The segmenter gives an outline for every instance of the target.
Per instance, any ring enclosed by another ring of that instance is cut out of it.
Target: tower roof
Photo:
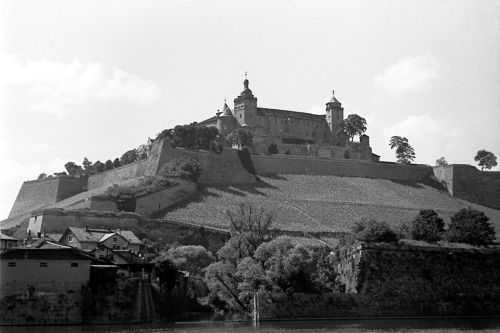
[[[244,90],[240,93],[239,98],[254,98],[254,96],[250,88],[249,87],[249,81],[246,76],[247,76],[246,71],[245,74],[245,79],[243,82],[244,86]]]
[[[334,93],[334,89],[332,92],[332,96],[330,100],[327,104],[332,104],[340,106],[342,104],[335,98]]]
[[[221,115],[219,116],[222,117],[233,117],[233,115],[231,111],[226,102],[225,101],[222,109],[223,110]]]

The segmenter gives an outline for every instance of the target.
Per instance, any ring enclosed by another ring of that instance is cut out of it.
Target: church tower
[[[344,110],[340,102],[336,99],[334,95],[334,90],[332,93],[332,97],[329,102],[326,103],[326,120],[330,129],[332,133],[332,138],[336,138],[338,133],[341,128],[341,123],[344,119]]]
[[[249,82],[247,78],[245,72],[245,79],[243,83],[244,85],[244,89],[237,98],[234,99],[234,115],[236,119],[240,125],[247,125],[252,130],[257,123],[257,99],[249,88]]]

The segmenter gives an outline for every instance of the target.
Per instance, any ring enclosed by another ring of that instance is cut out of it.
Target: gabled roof
[[[103,237],[102,236],[102,233],[92,233],[88,231],[84,228],[72,227],[68,227],[69,230],[79,242],[98,242],[99,238]]]
[[[102,236],[99,240],[99,242],[102,242],[117,234],[118,233],[112,232],[114,233],[107,233],[103,235]]]
[[[127,230],[123,230],[119,232],[129,243],[134,244],[141,244],[142,246],[142,242],[139,239],[132,231]]]

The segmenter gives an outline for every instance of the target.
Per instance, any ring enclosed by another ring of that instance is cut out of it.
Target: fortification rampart
[[[267,156],[263,155],[253,155],[252,160],[258,175],[279,174],[296,174],[319,175],[327,175],[386,179],[399,181],[418,182],[425,180],[433,175],[431,167],[424,165],[405,165],[389,163],[379,163],[367,161],[356,160],[334,159],[305,158],[301,157],[278,155]]]
[[[129,164],[110,170],[105,171],[94,175],[90,176],[88,180],[88,188],[89,190],[104,186],[108,186],[127,180],[143,176],[145,171],[148,160],[142,160],[137,162]]]
[[[61,176],[40,180],[30,181],[26,181],[23,183],[8,217],[12,218],[28,211],[40,208],[56,202],[86,190],[87,184],[87,177],[82,177],[78,178],[70,176]]]
[[[445,185],[452,196],[476,203],[492,207],[500,210],[500,172],[484,171],[480,171],[471,165],[457,164],[452,165],[435,167],[433,169],[435,177]]]
[[[362,244],[342,255],[338,267],[340,281],[345,285],[346,292],[313,294],[295,293],[259,293],[259,311],[261,319],[296,318],[375,317],[383,316],[392,317],[470,315],[500,315],[500,250],[485,250],[379,244]]]
[[[149,161],[146,168],[146,175],[154,175],[168,162],[173,159],[181,157],[190,157],[198,161],[201,170],[201,174],[198,180],[199,183],[252,183],[256,181],[255,176],[248,172],[243,166],[238,155],[238,151],[231,149],[224,149],[219,155],[212,152],[204,151],[196,151],[179,148],[173,148],[167,139],[154,142],[151,151]]]

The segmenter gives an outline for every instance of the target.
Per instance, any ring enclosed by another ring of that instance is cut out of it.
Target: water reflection
[[[482,318],[456,318],[396,319],[345,320],[303,321],[283,321],[263,322],[257,327],[253,327],[252,323],[248,322],[189,322],[169,324],[163,323],[132,325],[106,325],[84,326],[38,326],[0,327],[0,332],[11,333],[27,332],[32,333],[75,333],[86,332],[93,333],[131,333],[136,332],[144,333],[153,332],[157,333],[168,332],[234,332],[242,333],[249,332],[255,333],[266,332],[272,333],[285,332],[340,332],[344,333],[365,332],[396,332],[415,333],[419,332],[432,333],[465,332],[500,332],[500,317],[488,318]]]

